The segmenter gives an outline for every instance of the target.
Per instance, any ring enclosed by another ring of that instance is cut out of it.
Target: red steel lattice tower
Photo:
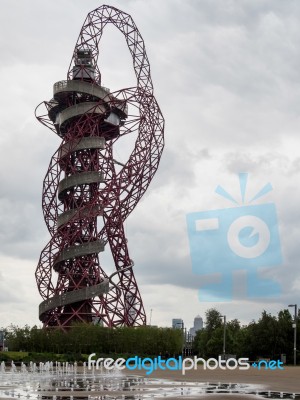
[[[142,197],[156,172],[164,145],[164,120],[154,96],[149,64],[143,40],[135,24],[129,15],[111,6],[103,5],[88,14],[76,44],[66,80],[55,83],[53,99],[38,106],[36,112],[37,119],[62,138],[61,144],[51,159],[43,186],[42,206],[46,224],[52,238],[42,251],[36,271],[37,286],[43,300],[39,308],[39,317],[45,326],[66,329],[76,322],[102,322],[109,327],[142,325],[146,324],[146,315],[133,270],[133,262],[129,256],[123,223]],[[133,67],[137,81],[136,86],[111,92],[101,85],[101,75],[97,65],[100,38],[107,24],[113,24],[124,36],[133,60]],[[114,145],[122,137],[133,134],[137,136],[134,148],[126,163],[122,164],[114,159]],[[115,282],[102,269],[99,259],[99,253],[109,246],[115,265]],[[102,217],[104,223],[101,228],[98,222]]]

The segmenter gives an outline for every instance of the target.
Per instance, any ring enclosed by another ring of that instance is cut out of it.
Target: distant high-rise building
[[[190,331],[189,331],[192,338],[194,338],[196,334],[196,332],[202,329],[203,329],[203,321],[202,317],[199,316],[201,315],[197,315],[194,319],[194,325],[191,329],[190,327]]]
[[[182,329],[184,326],[183,320],[178,318],[174,318],[173,320],[172,318],[172,328]]]
[[[203,320],[201,316],[199,315],[197,315],[194,319],[194,329],[195,327],[196,331],[202,329],[203,329]]]

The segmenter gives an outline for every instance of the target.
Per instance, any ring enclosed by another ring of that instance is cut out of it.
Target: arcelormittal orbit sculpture
[[[44,180],[42,203],[45,221],[52,238],[42,251],[36,271],[37,286],[43,300],[39,308],[39,317],[45,326],[67,328],[76,322],[102,322],[109,327],[143,325],[147,321],[142,300],[135,278],[124,232],[124,221],[144,194],[158,167],[164,144],[163,134],[164,120],[154,96],[149,64],[143,40],[135,24],[129,15],[113,7],[103,5],[88,14],[77,41],[66,80],[55,83],[53,98],[37,107],[36,115],[39,121],[48,127],[62,139],[61,145],[53,156]],[[135,87],[125,88],[112,93],[101,85],[101,76],[97,64],[100,42],[104,28],[112,23],[124,36],[133,60],[133,65],[137,82]],[[115,143],[123,136],[136,134],[135,146],[127,162],[123,164],[115,160],[113,151]],[[115,282],[104,272],[99,261],[99,253],[110,247],[115,266]],[[99,227],[99,218],[103,218],[103,226]],[[43,104],[47,111],[38,111]]]

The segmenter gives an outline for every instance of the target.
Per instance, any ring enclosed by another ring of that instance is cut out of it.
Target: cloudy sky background
[[[290,303],[299,303],[300,273],[299,219],[300,129],[299,109],[300,99],[300,3],[292,0],[116,0],[110,4],[132,15],[144,39],[150,63],[155,94],[166,121],[166,145],[158,172],[143,199],[125,223],[131,259],[135,260],[135,272],[149,319],[152,308],[152,324],[170,327],[172,318],[181,317],[189,328],[197,314],[203,315],[208,308],[215,306],[229,319],[238,318],[245,324],[258,317],[263,309],[275,314]],[[41,204],[42,182],[52,155],[59,145],[59,138],[35,120],[34,109],[40,102],[52,98],[52,83],[65,79],[76,40],[87,13],[101,5],[98,1],[63,0],[59,2],[30,0],[22,2],[15,0],[1,0],[0,27],[1,60],[0,65],[1,88],[0,151],[0,326],[38,324],[38,305],[41,300],[37,290],[34,275],[39,256],[49,237],[42,215]],[[192,272],[186,224],[186,213],[233,207],[231,203],[213,192],[219,183],[239,200],[238,172],[249,172],[246,200],[254,196],[266,183],[271,182],[274,190],[256,203],[272,202],[276,204],[284,265],[267,272],[281,284],[282,294],[278,299],[241,299],[220,303],[203,303],[198,300],[198,291],[204,278]],[[124,38],[114,28],[104,30],[99,59],[103,85],[115,90],[135,85],[131,61]],[[128,146],[118,149],[118,159],[126,161]],[[106,272],[112,268],[107,254],[102,262]]]

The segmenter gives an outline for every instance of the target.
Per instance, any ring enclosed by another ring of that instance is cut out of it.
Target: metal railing
[[[87,300],[103,294],[108,293],[109,289],[109,279],[104,279],[101,283],[96,285],[79,289],[69,292],[64,293],[60,295],[56,295],[49,299],[42,302],[39,306],[39,316],[52,309],[70,304],[81,301]]]

